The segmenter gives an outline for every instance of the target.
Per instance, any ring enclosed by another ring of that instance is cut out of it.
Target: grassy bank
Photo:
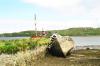
[[[38,60],[45,57],[46,46],[39,46],[41,47],[37,47],[33,50],[28,50],[23,52],[19,52],[15,54],[1,54],[0,57],[0,66],[33,66],[36,59],[37,60]]]
[[[33,66],[34,65],[34,61],[41,58],[45,57],[46,52],[46,48],[49,42],[49,39],[47,38],[33,38],[35,39],[29,38],[25,38],[27,39],[23,39],[9,40],[0,40],[0,66]]]
[[[4,53],[9,54],[14,54],[18,52],[19,51],[24,51],[33,49],[38,46],[48,45],[47,44],[49,43],[49,39],[47,38],[37,38],[39,39],[25,38],[27,39],[23,39],[9,40],[0,40],[0,54]]]

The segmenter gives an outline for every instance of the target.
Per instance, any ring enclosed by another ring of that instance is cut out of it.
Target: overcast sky
[[[14,32],[28,30],[34,30],[34,15],[36,12],[37,20],[37,28],[38,30],[42,30],[42,28],[45,30],[63,29],[65,29],[75,27],[100,27],[100,0],[0,0],[0,33],[9,32]]]

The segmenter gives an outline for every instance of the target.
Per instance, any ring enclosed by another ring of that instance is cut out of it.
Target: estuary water
[[[81,46],[94,45],[100,45],[100,36],[72,36],[72,37],[74,41],[76,46]],[[0,37],[0,40],[10,40],[17,39],[30,38],[28,37]]]
[[[74,36],[76,37],[72,37],[74,41],[77,46],[81,46],[94,45],[100,45],[100,36]]]

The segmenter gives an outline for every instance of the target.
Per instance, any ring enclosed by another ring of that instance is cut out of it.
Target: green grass
[[[23,39],[9,40],[0,40],[0,54],[5,53],[10,54],[14,54],[18,52],[18,51],[22,51],[29,50],[33,49],[37,46],[47,45],[49,43],[49,39],[47,38],[37,38],[39,39],[25,38],[27,39]]]

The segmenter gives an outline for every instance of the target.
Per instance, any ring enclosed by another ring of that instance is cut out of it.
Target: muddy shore
[[[95,48],[95,50],[91,49],[92,50],[79,50],[73,51],[71,55],[65,58],[60,57],[56,57],[49,55],[42,59],[39,59],[34,62],[34,66],[100,66],[100,50],[96,50]]]
[[[49,54],[43,55],[45,54],[44,49],[45,51],[45,47],[40,47],[42,48],[38,47],[40,48],[33,51],[29,51],[22,53],[20,53],[16,55],[7,55],[3,54],[5,55],[0,55],[0,66],[100,66],[100,49],[87,49],[73,50],[74,51],[70,54],[72,55],[67,56],[66,58],[53,56]]]

